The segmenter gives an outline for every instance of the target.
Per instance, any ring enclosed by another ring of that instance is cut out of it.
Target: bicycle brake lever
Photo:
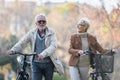
[[[16,54],[17,54],[16,51],[13,51],[13,55]]]
[[[89,55],[90,52],[87,50],[86,49],[83,53],[86,55]]]
[[[84,54],[87,55],[94,54],[92,51],[86,50],[85,49]]]

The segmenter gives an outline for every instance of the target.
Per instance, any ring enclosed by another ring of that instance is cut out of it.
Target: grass
[[[56,73],[54,73],[53,80],[67,80],[66,77],[66,75],[60,75]]]

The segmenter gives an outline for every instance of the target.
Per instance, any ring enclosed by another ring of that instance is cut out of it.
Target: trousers
[[[70,66],[69,68],[70,72],[70,76],[71,80],[89,80],[89,72],[88,74],[89,70],[89,67],[78,67]]]
[[[32,80],[42,80],[42,79],[44,75],[45,80],[53,80],[54,64],[51,62],[46,63],[32,62]]]

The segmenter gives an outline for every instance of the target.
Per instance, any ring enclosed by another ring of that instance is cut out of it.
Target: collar
[[[53,34],[53,32],[47,27],[46,26],[45,32],[45,36],[49,36]],[[36,34],[38,30],[38,29],[37,27],[36,30]]]
[[[77,33],[81,36],[80,37],[84,38],[87,37],[87,32],[83,32],[85,33]]]

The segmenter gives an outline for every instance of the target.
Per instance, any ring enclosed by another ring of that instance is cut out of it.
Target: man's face
[[[36,25],[41,28],[46,26],[46,18],[43,16],[39,16],[37,19]]]
[[[86,32],[86,30],[88,27],[89,26],[85,25],[78,24],[77,27],[79,32]]]

